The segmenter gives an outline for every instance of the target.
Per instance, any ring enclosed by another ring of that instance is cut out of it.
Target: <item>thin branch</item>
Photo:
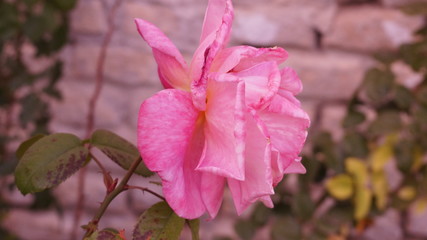
[[[91,98],[89,102],[89,106],[87,118],[86,132],[87,136],[85,137],[89,137],[94,128],[95,116],[95,111],[96,107],[102,88],[104,80],[104,68],[108,47],[110,43],[115,29],[114,24],[114,19],[117,9],[120,5],[123,0],[116,0],[113,5],[110,11],[107,19],[108,25],[108,31],[103,41],[101,46],[101,50],[98,59],[96,69],[96,78],[95,89]]]
[[[108,47],[110,43],[115,29],[114,22],[115,17],[117,10],[120,6],[123,0],[115,0],[111,8],[107,17],[108,30],[102,43],[100,53],[98,57],[96,69],[96,79],[95,88],[92,96],[89,102],[87,117],[86,134],[86,138],[89,138],[92,132],[94,127],[95,117],[95,111],[98,99],[101,92],[104,81],[104,68]],[[76,208],[74,218],[73,229],[69,239],[73,240],[76,239],[77,231],[81,217],[84,206],[85,199],[84,192],[84,187],[86,176],[86,168],[84,168],[79,172],[78,181],[78,188]]]
[[[91,158],[92,158],[101,170],[103,174],[107,174],[108,172],[102,164],[100,160],[95,157],[91,152],[90,154]]]
[[[84,238],[89,236],[95,231],[96,231],[99,221],[105,212],[107,208],[114,198],[122,192],[127,190],[128,188],[127,184],[130,178],[131,177],[138,166],[142,161],[142,157],[140,157],[134,161],[124,177],[120,182],[116,188],[108,194],[106,196],[101,204],[100,208],[98,210],[92,219],[86,227],[86,232]]]
[[[144,187],[134,186],[127,186],[127,189],[136,189],[140,190],[144,192],[147,192],[161,199],[161,200],[166,201],[164,197],[157,193],[149,189]]]

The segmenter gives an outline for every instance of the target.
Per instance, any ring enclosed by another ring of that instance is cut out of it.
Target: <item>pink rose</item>
[[[151,47],[158,66],[159,77],[165,89],[143,102],[140,109],[138,124],[138,148],[147,167],[158,174],[162,180],[164,196],[171,207],[179,216],[190,219],[199,217],[207,211],[212,219],[216,216],[221,204],[225,183],[231,191],[238,215],[252,203],[259,200],[269,207],[273,207],[270,195],[274,194],[273,187],[279,183],[285,173],[305,173],[305,169],[300,162],[299,154],[305,141],[309,124],[309,117],[300,107],[300,102],[293,96],[302,91],[302,84],[294,71],[289,68],[279,69],[278,65],[286,60],[288,53],[282,48],[263,48],[259,49],[248,46],[225,48],[231,29],[233,14],[231,0],[210,0],[206,12],[200,44],[189,67],[180,53],[170,40],[157,27],[141,19],[135,19],[139,33]]]

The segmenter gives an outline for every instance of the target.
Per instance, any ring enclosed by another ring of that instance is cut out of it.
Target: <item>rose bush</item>
[[[171,207],[179,216],[190,219],[197,218],[207,211],[212,219],[216,216],[220,207],[226,182],[231,192],[237,212],[241,213],[252,203],[259,200],[269,207],[273,206],[270,195],[274,194],[274,186],[278,184],[286,173],[304,173],[305,169],[300,162],[299,154],[306,138],[309,119],[307,115],[300,107],[300,103],[295,97],[302,89],[302,84],[294,71],[287,67],[280,70],[278,65],[285,61],[288,55],[283,48],[254,48],[249,46],[225,47],[230,34],[233,17],[233,8],[230,0],[209,0],[199,45],[189,66],[173,43],[157,28],[147,21],[140,19],[135,20],[139,33],[152,49],[157,64],[160,80],[166,89],[161,91],[142,103],[139,114],[138,127],[138,148],[145,163],[150,170],[158,173],[162,181],[164,196]]]

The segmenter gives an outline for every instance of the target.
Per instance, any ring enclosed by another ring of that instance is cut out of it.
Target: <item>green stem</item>
[[[102,202],[100,207],[92,219],[88,224],[86,227],[86,232],[83,238],[83,239],[90,236],[96,229],[101,218],[105,212],[107,208],[114,198],[120,194],[122,192],[127,190],[127,184],[130,178],[140,163],[141,163],[142,159],[140,156],[138,159],[134,161],[126,174],[115,189],[105,196],[104,200]]]

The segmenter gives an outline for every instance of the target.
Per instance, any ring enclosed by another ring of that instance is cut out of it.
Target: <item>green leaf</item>
[[[41,138],[29,148],[22,157],[15,171],[15,177],[16,185],[24,195],[28,193],[38,192],[57,185],[73,174],[84,166],[89,151],[83,146],[79,138],[71,134],[57,133]]]
[[[346,200],[350,198],[353,194],[353,181],[351,177],[349,175],[345,174],[340,174],[329,179],[326,183],[326,188],[330,195],[339,200]]]
[[[367,156],[369,150],[368,149],[367,142],[366,138],[359,133],[355,132],[351,131],[353,132],[348,132],[344,137],[342,144],[343,144],[343,149],[346,155],[356,157],[363,158]]]
[[[200,221],[199,219],[194,219],[192,220],[187,220],[187,222],[191,231],[192,236],[192,240],[198,240],[200,239],[199,235]]]
[[[65,22],[54,31],[52,35],[51,41],[51,45],[50,47],[52,51],[57,51],[61,49],[69,40],[69,26],[68,22]]]
[[[45,25],[45,19],[41,16],[30,16],[24,24],[23,28],[23,32],[33,43],[39,41],[43,36],[45,32],[45,28],[44,23]]]
[[[401,119],[400,114],[398,111],[390,110],[386,110],[388,111],[384,111],[380,112],[376,119],[372,122],[368,129],[369,134],[375,136],[387,134],[396,132],[397,131],[401,129],[402,123]]]
[[[48,1],[57,8],[63,11],[69,11],[73,9],[76,6],[77,0],[50,0],[52,1]]]
[[[116,134],[106,130],[96,130],[92,135],[91,140],[91,144],[101,150],[105,154],[112,160],[124,169],[128,170],[134,161],[140,157],[139,152],[135,146]],[[148,169],[142,161],[135,171],[135,173],[144,177],[148,177],[154,174],[150,171]]]
[[[372,103],[377,104],[383,103],[387,99],[390,92],[393,86],[394,76],[392,72],[388,71],[384,71],[374,68],[369,70],[365,75],[363,86],[366,94],[368,98]]]
[[[413,165],[415,159],[414,155],[415,155],[416,148],[415,147],[415,143],[409,140],[404,139],[396,143],[394,150],[395,155],[398,168],[402,173],[409,173],[410,170]],[[391,154],[393,153],[391,149]]]
[[[19,28],[19,16],[16,4],[10,3],[4,2],[6,1],[1,1],[0,4],[0,14],[1,18],[0,25],[0,43],[11,38],[14,38],[15,34],[18,32]]]
[[[325,163],[328,167],[333,169],[337,172],[342,172],[343,170],[342,162],[338,160],[337,154],[335,148],[335,144],[332,138],[332,135],[328,132],[322,132],[318,134],[317,134],[314,139],[314,144],[313,151],[315,154],[315,161],[320,161]]]
[[[21,124],[22,127],[26,127],[30,122],[33,122],[42,115],[42,113],[46,112],[47,107],[48,109],[47,103],[43,102],[38,95],[34,93],[30,93],[23,98],[21,99],[22,109],[20,114],[19,117]]]
[[[416,72],[420,71],[422,68],[426,68],[427,64],[427,40],[423,40],[423,41],[411,44],[405,44],[400,47],[400,51],[402,56],[403,61],[410,65]]]
[[[322,182],[323,180],[326,176],[326,172],[327,168],[325,164],[315,159],[310,159],[305,156],[303,156],[302,160],[302,164],[305,166],[307,171],[306,174],[300,174],[298,175],[299,183],[307,186],[313,182],[316,183]]]
[[[185,223],[185,219],[178,217],[173,211],[166,202],[159,202],[148,209],[142,214],[134,230],[133,235],[133,240],[156,240],[165,239],[170,240],[179,239],[180,234],[183,228]]]
[[[405,87],[399,85],[395,87],[395,97],[394,101],[400,109],[406,110],[409,109],[413,101],[413,93]]]
[[[350,110],[347,114],[343,121],[343,127],[346,128],[351,128],[356,126],[364,122],[366,118],[364,114],[358,111],[354,110]]]
[[[115,229],[110,228],[106,228],[100,231],[96,231],[93,233],[92,233],[90,237],[83,239],[86,240],[124,240],[119,234],[121,233]]]
[[[274,240],[284,240],[282,239],[291,240],[298,240],[303,239],[302,237],[301,230],[301,226],[294,218],[287,216],[288,217],[283,217],[273,224],[271,232],[271,239]]]
[[[28,149],[29,148],[35,143],[42,138],[46,136],[42,134],[38,134],[21,143],[17,150],[16,151],[16,156],[19,161]]]
[[[425,86],[421,87],[417,92],[417,95],[416,95],[418,102],[422,104],[427,107],[427,86]]]

